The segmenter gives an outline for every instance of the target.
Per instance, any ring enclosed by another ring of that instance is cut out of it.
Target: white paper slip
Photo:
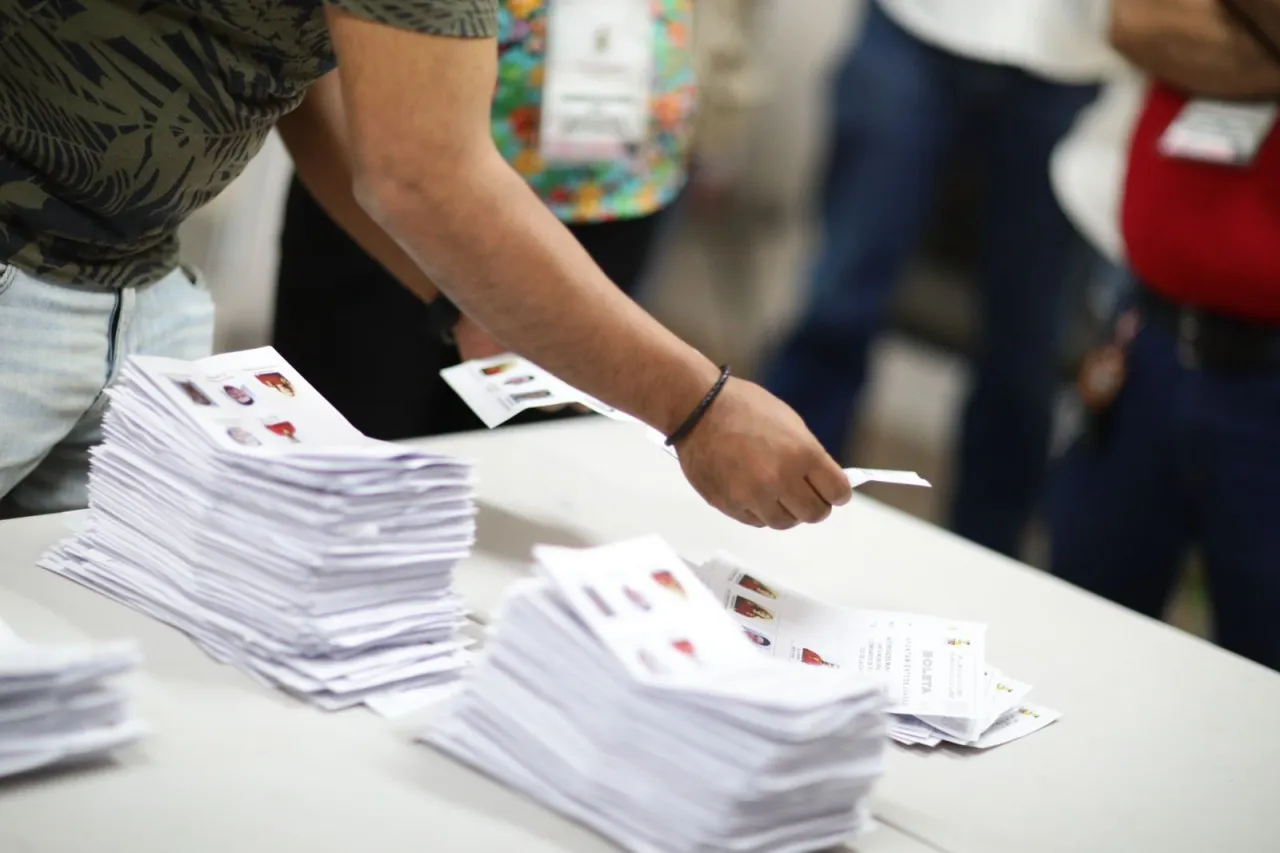
[[[489,428],[496,427],[523,411],[559,405],[582,404],[586,396],[528,360],[512,354],[502,355],[465,362],[441,371],[440,375]]]
[[[913,472],[877,469],[849,468],[845,470],[853,488],[857,488],[868,483],[880,483],[931,488],[931,483]]]
[[[463,680],[455,680],[440,684],[380,693],[365,700],[364,704],[381,717],[389,719],[397,719],[435,706],[454,698],[462,689],[464,685]]]
[[[754,664],[757,657],[720,606],[671,548],[655,536],[586,550],[538,545],[534,552],[535,559],[579,617],[590,627],[639,681],[686,673],[703,672],[708,666],[735,669]]]
[[[820,602],[782,587],[753,569],[747,570],[734,557],[722,553],[701,566],[697,573],[760,649],[771,655],[817,666],[846,668],[885,679],[891,713],[979,719],[983,711],[986,625],[905,613],[849,610]]]
[[[927,716],[921,718],[923,722],[957,742],[967,744],[975,742],[1003,715],[1021,703],[1032,690],[1031,685],[1008,676],[995,667],[988,666],[985,679],[983,711],[980,718],[968,719],[956,719],[943,717]]]
[[[1039,705],[1022,704],[1004,714],[972,746],[977,749],[986,749],[1002,745],[1034,733],[1052,724],[1061,718],[1061,713]]]
[[[1167,156],[1200,161],[1227,166],[1244,167],[1253,162],[1258,151],[1275,126],[1279,107],[1272,101],[1249,103],[1203,99],[1195,99],[1188,102],[1158,140],[1160,151]]]

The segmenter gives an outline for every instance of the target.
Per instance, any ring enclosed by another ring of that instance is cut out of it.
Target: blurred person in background
[[[688,481],[709,504],[744,524],[782,528],[822,520],[852,497],[849,480],[788,406],[691,348],[623,295],[503,158],[493,141],[490,111],[497,77],[497,0],[224,0],[217,3],[7,3],[0,11],[0,493],[21,514],[85,506],[90,448],[99,441],[107,389],[131,354],[196,357],[209,351],[213,312],[209,295],[179,262],[178,226],[232,183],[276,128],[308,188],[341,226],[433,309],[431,327],[456,339],[491,338],[670,437]],[[651,34],[648,0],[590,3],[595,37],[562,41],[562,96],[555,100],[563,140],[583,142],[581,119],[610,119],[590,140],[621,143],[644,138]],[[363,293],[354,286],[346,305],[360,306]]]
[[[1117,317],[1110,346],[1098,351],[1098,381],[1085,388],[1091,426],[1063,460],[1051,487],[1052,572],[1070,581],[1152,617],[1161,617],[1191,549],[1201,552],[1213,605],[1216,639],[1226,648],[1280,670],[1280,524],[1280,337],[1280,133],[1275,130],[1275,103],[1280,97],[1280,27],[1272,33],[1247,28],[1215,0],[1113,0],[1110,34],[1114,46],[1154,81],[1146,90],[1128,154],[1121,217],[1123,243],[1132,275],[1131,298]],[[1206,107],[1205,98],[1231,100]]]
[[[870,346],[882,326],[891,293],[917,246],[950,154],[961,146],[974,150],[983,173],[982,243],[977,303],[979,342],[973,357],[973,380],[960,431],[950,526],[961,535],[1006,554],[1017,555],[1044,483],[1055,396],[1065,285],[1079,241],[1054,199],[1049,179],[1049,155],[1082,108],[1092,100],[1107,58],[1097,35],[1104,20],[1099,0],[1004,0],[943,4],[912,0],[871,1],[860,37],[847,55],[834,80],[832,140],[821,192],[822,242],[812,270],[808,304],[763,374],[763,384],[795,408],[831,454],[842,457],[850,444],[852,411],[867,379]]]
[[[648,138],[632,150],[604,152],[604,157],[558,161],[540,145],[549,17],[546,0],[502,0],[499,9],[499,71],[492,111],[492,136],[502,154],[621,290],[635,299],[671,208],[687,183],[693,139],[698,139],[696,196],[717,200],[739,167],[739,127],[748,103],[739,78],[749,73],[749,52],[744,33],[751,0],[655,0],[651,4],[653,79]],[[374,437],[391,440],[482,428],[483,424],[439,376],[439,371],[463,360],[499,354],[505,349],[483,335],[473,335],[455,343],[428,333],[431,309],[351,239],[325,212],[297,177],[289,190],[282,235],[273,343],[357,428]],[[514,418],[512,424],[544,419],[550,413],[534,410]]]

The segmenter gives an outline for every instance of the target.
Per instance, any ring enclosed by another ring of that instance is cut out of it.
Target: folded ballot
[[[796,667],[760,655],[683,561],[659,539],[648,538],[585,550],[544,547],[536,550],[539,574],[511,589],[495,622],[484,656],[467,676],[461,691],[422,739],[537,800],[585,824],[629,850],[647,853],[725,851],[782,853],[828,849],[868,828],[867,795],[881,772],[887,731],[882,680],[850,671]]]
[[[509,353],[501,355],[468,361],[442,370],[440,375],[489,429],[499,426],[524,411],[546,407],[575,405],[617,421],[635,424],[650,441],[674,456],[676,451],[665,444],[665,438],[660,431],[568,384],[527,359]],[[930,483],[914,472],[861,468],[844,469],[853,488],[874,482],[894,485],[930,487]]]
[[[463,603],[452,589],[452,571],[474,542],[473,472],[464,461],[368,439],[356,430],[271,348],[186,361],[134,356],[112,389],[102,444],[92,452],[89,519],[83,530],[45,556],[42,565],[185,631],[213,657],[326,709],[424,703],[453,681],[468,660]]]
[[[0,619],[0,778],[51,766],[100,758],[140,738],[147,730],[135,716],[127,693],[112,681],[137,667],[140,658],[133,643],[123,642],[74,645],[39,644],[24,642]]]
[[[885,678],[892,717],[890,735],[901,744],[934,747],[944,741],[980,749],[998,746],[1043,728],[1059,718],[1057,711],[1024,703],[1031,686],[1006,676],[985,661],[986,625],[908,613],[852,610],[826,604],[792,591],[723,552],[697,568],[695,572],[762,654],[825,669],[844,669]]]

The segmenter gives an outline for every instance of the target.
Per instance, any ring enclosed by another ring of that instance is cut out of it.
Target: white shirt
[[[917,38],[939,48],[964,57],[996,64],[1012,65],[1041,76],[1067,83],[1098,82],[1115,60],[1106,39],[1111,0],[878,0],[886,13]]]
[[[1075,125],[1058,146],[1051,159],[1051,180],[1059,204],[1080,233],[1101,253],[1114,263],[1123,263],[1125,256],[1121,226],[1121,208],[1132,136],[1145,100],[1147,79],[1134,69],[1125,67],[1104,89],[1097,101],[1081,113]]]

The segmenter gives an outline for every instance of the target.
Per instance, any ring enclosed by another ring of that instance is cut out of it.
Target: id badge
[[[1276,123],[1278,107],[1275,103],[1244,103],[1209,100],[1192,100],[1186,105],[1166,130],[1159,141],[1159,150],[1167,156],[1230,166],[1243,167],[1252,163],[1259,149]]]
[[[653,26],[649,0],[549,0],[546,59],[540,135],[542,156],[547,162],[578,163],[616,160],[628,156],[629,149],[645,140],[649,134],[651,89],[654,60]]]

